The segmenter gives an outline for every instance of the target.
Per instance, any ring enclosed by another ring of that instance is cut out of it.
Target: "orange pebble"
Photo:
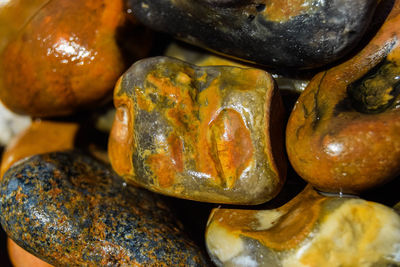
[[[53,266],[41,260],[20,247],[14,241],[9,238],[8,237],[7,243],[7,247],[10,259],[14,267],[50,267]]]

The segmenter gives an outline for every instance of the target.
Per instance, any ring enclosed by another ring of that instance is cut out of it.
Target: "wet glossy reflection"
[[[280,97],[271,77],[266,72],[256,69],[245,69],[233,67],[198,67],[175,59],[158,57],[137,62],[121,79],[116,87],[114,97],[117,112],[109,142],[109,154],[114,168],[120,175],[156,192],[177,197],[209,202],[235,203],[246,204],[264,202],[277,194],[285,178],[286,168],[282,145],[283,117],[283,109]]]
[[[280,208],[271,210],[214,209],[209,218],[206,234],[206,243],[209,254],[217,266],[280,266],[284,267],[350,266],[388,266],[400,264],[399,252],[400,242],[400,216],[392,209],[376,203],[349,197],[345,198],[319,195],[309,186],[300,194]]]
[[[400,48],[398,41],[400,34],[399,27],[400,1],[396,1],[389,16],[374,38],[361,52],[346,62],[316,75],[302,94],[292,112],[287,126],[287,149],[290,161],[298,174],[320,190],[327,192],[339,192],[356,194],[387,182],[400,174],[400,139],[398,133],[400,129],[400,81]]]

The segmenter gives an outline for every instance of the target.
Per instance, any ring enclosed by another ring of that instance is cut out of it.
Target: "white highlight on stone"
[[[11,2],[11,0],[0,0],[0,8],[4,6],[5,6]]]
[[[342,143],[329,143],[326,147],[326,153],[330,155],[331,156],[338,156],[342,153],[344,148]]]
[[[96,53],[94,53],[89,49],[82,45],[78,43],[79,39],[76,37],[72,36],[67,39],[61,37],[57,41],[52,47],[47,49],[47,55],[55,54],[55,57],[60,56],[64,58],[61,62],[65,64],[71,62],[79,61],[78,63],[86,59],[93,60]],[[92,56],[89,58],[90,54]]]

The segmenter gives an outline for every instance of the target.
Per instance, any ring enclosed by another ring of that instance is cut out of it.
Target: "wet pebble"
[[[234,57],[276,68],[314,68],[334,61],[348,53],[357,43],[367,29],[378,1],[372,0],[343,1],[339,0],[326,1],[318,0],[300,0],[238,1],[230,0],[226,1],[170,0],[128,0],[136,17],[145,24],[154,29],[168,33],[188,42],[203,47]]]
[[[6,172],[1,185],[0,216],[2,226],[7,233],[18,245],[47,262],[57,266],[68,265],[116,266],[123,265],[158,266],[204,266],[206,263],[199,248],[186,237],[170,210],[161,199],[149,192],[127,185],[110,170],[101,163],[78,152],[70,151],[37,155],[19,163]]]
[[[257,204],[266,202],[278,194],[286,177],[286,159],[284,155],[284,142],[282,137],[284,129],[284,110],[280,94],[270,74],[260,69],[225,66],[200,67],[178,60],[166,57],[153,57],[136,62],[121,78],[115,87],[114,102],[117,110],[109,141],[108,152],[114,170],[123,177],[155,192],[175,197],[205,202],[239,204]]]

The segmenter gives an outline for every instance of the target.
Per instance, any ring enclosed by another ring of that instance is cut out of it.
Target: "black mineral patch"
[[[347,88],[347,92],[352,101],[354,108],[361,113],[372,114],[384,112],[394,104],[400,93],[400,66],[398,66],[396,62],[385,59],[376,66],[372,68],[369,72],[359,79],[351,84]]]
[[[308,7],[297,14],[280,20],[270,19],[269,16],[274,14],[265,13],[266,6],[270,1],[234,1],[230,0],[218,1],[181,0],[177,1],[167,0],[129,0],[128,2],[136,18],[146,25],[156,30],[170,34],[189,43],[204,47],[237,58],[253,62],[277,69],[303,69],[319,67],[339,59],[350,52],[363,36],[369,25],[378,1],[372,0],[361,0],[345,1],[339,0],[325,1],[319,0],[307,1]],[[275,4],[280,5],[279,1],[275,0]]]

